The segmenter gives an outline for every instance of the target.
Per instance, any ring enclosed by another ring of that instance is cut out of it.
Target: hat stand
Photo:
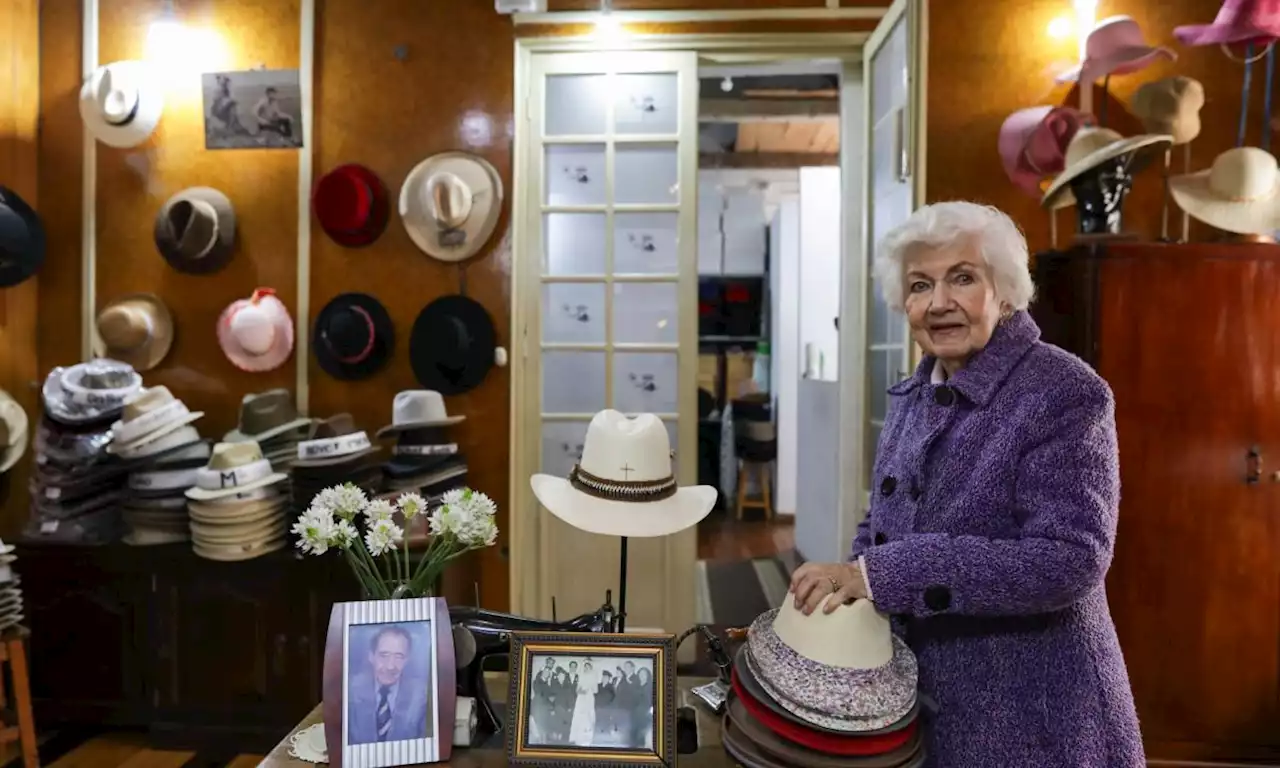
[[[620,538],[620,563],[619,586],[619,597],[618,608],[615,618],[615,632],[620,633],[625,632],[627,589],[628,555],[628,537],[624,536]]]

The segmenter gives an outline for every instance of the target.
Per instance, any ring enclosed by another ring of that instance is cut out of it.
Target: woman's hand
[[[806,615],[811,614],[829,594],[833,598],[824,606],[824,613],[831,613],[842,604],[867,597],[865,580],[856,562],[839,563],[804,563],[792,575],[790,590],[794,597],[796,607]]]

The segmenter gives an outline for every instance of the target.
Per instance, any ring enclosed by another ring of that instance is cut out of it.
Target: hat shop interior
[[[982,0],[763,0],[493,0],[251,2],[247,0],[10,0],[1,13],[0,98],[0,766],[395,766],[470,760],[473,765],[801,768],[973,768],[938,735],[949,706],[918,624],[862,598],[806,615],[789,591],[798,568],[848,561],[858,525],[893,492],[876,468],[895,398],[925,356],[906,317],[888,302],[874,256],[883,237],[925,204],[972,199],[1009,214],[1028,240],[1039,338],[1084,359],[1113,392],[1122,494],[1105,590],[1150,765],[1280,765],[1280,471],[1280,388],[1272,385],[1280,356],[1280,172],[1270,146],[1280,0]],[[874,547],[940,531],[900,530],[868,539]]]

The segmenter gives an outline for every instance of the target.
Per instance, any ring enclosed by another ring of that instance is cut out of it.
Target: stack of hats
[[[247,560],[284,548],[289,506],[284,481],[289,477],[286,473],[275,471],[256,441],[233,442],[214,445],[207,466],[195,470],[195,486],[186,491],[194,554],[207,559],[225,561]]]
[[[377,438],[394,436],[397,441],[390,460],[383,465],[384,489],[394,492],[416,492],[424,496],[430,505],[447,491],[466,486],[467,466],[456,442],[450,442],[447,427],[465,420],[465,416],[449,416],[441,394],[430,390],[412,390],[399,392],[394,400],[392,424],[378,430]]]
[[[188,540],[189,536],[185,491],[196,483],[194,473],[209,457],[210,449],[192,424],[203,416],[203,412],[193,412],[166,387],[159,386],[141,390],[126,403],[120,419],[112,425],[112,442],[107,451],[122,459],[128,472],[127,495],[123,502],[123,520],[129,531],[124,538],[125,543],[133,545],[169,544]]]
[[[380,450],[372,445],[365,431],[355,429],[354,418],[348,413],[342,413],[322,421],[317,425],[314,438],[297,443],[297,457],[292,469],[292,494],[295,512],[304,511],[320,491],[330,487],[349,483],[359,488],[369,496],[374,496],[378,493],[382,478],[381,467],[373,456]]]
[[[277,471],[287,471],[298,458],[297,446],[299,442],[313,437],[316,427],[316,420],[299,415],[289,390],[281,388],[247,395],[243,398],[237,428],[224,435],[223,442],[233,443],[252,441],[257,442],[264,456]]]
[[[23,604],[19,577],[13,569],[13,564],[16,560],[15,547],[0,541],[0,631],[23,621]]]
[[[903,768],[923,765],[926,758],[918,717],[916,657],[891,631],[889,620],[867,599],[841,606],[828,615],[821,607],[806,617],[788,598],[781,608],[761,614],[751,626],[747,642],[736,656],[733,668],[733,693],[723,723],[723,744],[729,753],[748,768],[805,768],[816,765],[838,768]]]
[[[143,379],[131,366],[114,360],[97,360],[51,371],[41,389],[45,415],[37,429],[35,439],[35,460],[29,484],[31,495],[30,515],[23,538],[30,542],[94,545],[115,541],[121,534],[121,503],[124,498],[128,463],[108,452],[112,439],[112,421],[121,414],[125,402],[141,389]]]

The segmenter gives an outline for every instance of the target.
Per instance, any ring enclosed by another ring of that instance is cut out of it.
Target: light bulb
[[[732,91],[734,87],[733,81],[731,77],[725,77],[722,81],[720,86],[722,91],[727,93]]]

